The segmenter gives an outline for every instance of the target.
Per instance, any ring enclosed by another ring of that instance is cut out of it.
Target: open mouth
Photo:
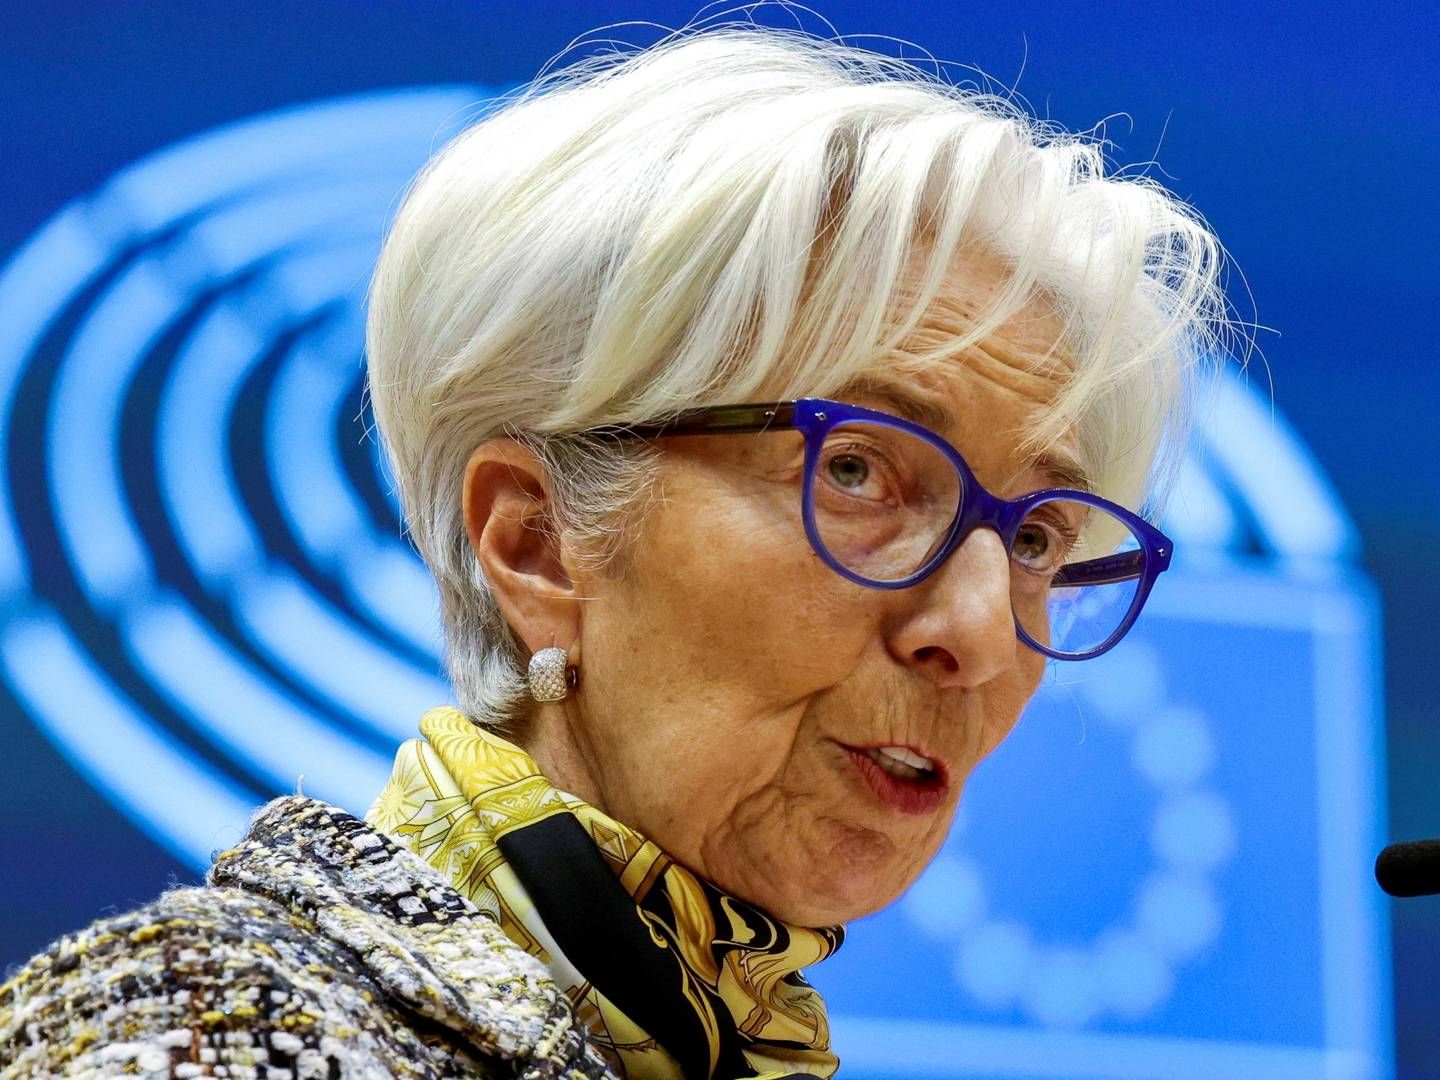
[[[901,780],[916,780],[935,775],[936,770],[933,762],[903,747],[882,747],[869,749],[864,752],[883,770],[888,774]]]
[[[886,806],[907,814],[929,814],[943,804],[948,788],[948,778],[943,763],[927,758],[908,748],[891,746],[865,748],[845,745],[844,749],[855,765],[860,778],[874,795]]]

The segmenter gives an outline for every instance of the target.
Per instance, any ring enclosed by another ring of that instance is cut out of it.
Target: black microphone
[[[1440,893],[1440,838],[1397,843],[1386,847],[1376,859],[1375,876],[1378,883],[1385,892],[1396,897],[1413,897]]]

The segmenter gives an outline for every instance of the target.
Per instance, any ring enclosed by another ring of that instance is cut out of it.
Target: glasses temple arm
[[[586,434],[615,437],[637,437],[648,438],[669,435],[694,435],[759,432],[771,429],[787,429],[792,426],[795,408],[793,401],[703,407],[686,411],[665,422],[609,425],[589,429]]]
[[[1143,577],[1146,559],[1145,551],[1137,550],[1065,565],[1051,582],[1051,588],[1118,583]]]

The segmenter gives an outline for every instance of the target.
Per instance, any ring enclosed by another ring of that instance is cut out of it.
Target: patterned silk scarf
[[[842,928],[810,929],[788,926],[690,872],[631,829],[549,783],[526,752],[477,726],[448,705],[427,711],[419,726],[425,738],[408,740],[399,750],[391,779],[366,816],[371,825],[392,835],[446,875],[456,888],[497,921],[511,939],[544,962],[615,1067],[628,1080],[832,1075],[836,1069],[822,997],[805,980],[800,969],[830,956],[842,941]]]

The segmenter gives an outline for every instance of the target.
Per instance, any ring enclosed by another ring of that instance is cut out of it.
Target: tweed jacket
[[[289,795],[263,806],[241,843],[217,855],[204,887],[173,889],[143,907],[62,937],[0,987],[0,1076],[220,1076],[251,1078],[454,1077],[599,1078],[612,1076],[549,973],[426,863],[355,817],[317,800]]]

